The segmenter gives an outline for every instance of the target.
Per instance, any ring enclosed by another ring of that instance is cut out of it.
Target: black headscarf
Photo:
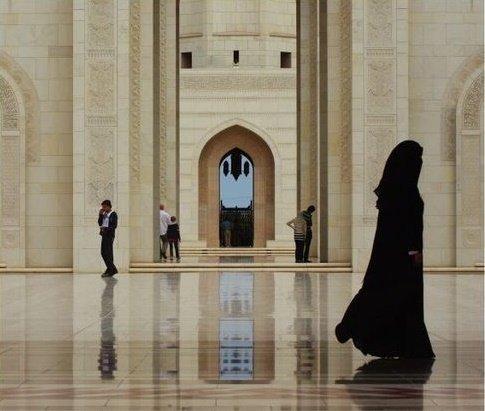
[[[378,186],[374,191],[378,198],[376,206],[380,210],[398,206],[412,198],[421,198],[419,193],[418,184],[419,177],[422,165],[422,157],[423,149],[416,141],[410,140],[405,140],[397,145],[390,154],[386,162],[382,177]]]

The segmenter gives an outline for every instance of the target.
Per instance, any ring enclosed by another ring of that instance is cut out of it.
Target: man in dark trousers
[[[302,215],[305,220],[307,224],[306,234],[305,241],[304,250],[303,261],[307,263],[310,262],[309,257],[310,247],[312,239],[312,213],[316,210],[315,206],[311,205],[304,211],[302,211]]]
[[[101,247],[101,255],[106,265],[107,269],[102,275],[102,277],[110,277],[119,272],[113,262],[113,244],[118,220],[116,212],[112,211],[112,206],[110,200],[104,200],[101,204],[98,219],[98,224],[100,228],[100,235],[102,236]]]

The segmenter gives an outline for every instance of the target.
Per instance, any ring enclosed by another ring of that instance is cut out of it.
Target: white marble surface
[[[334,340],[333,329],[350,299],[360,286],[362,276],[353,274],[270,273],[252,273],[252,294],[247,292],[248,273],[243,284],[245,299],[251,299],[249,309],[238,310],[237,276],[229,291],[235,304],[229,313],[220,306],[220,273],[143,274],[120,275],[117,280],[103,280],[96,274],[5,274],[0,276],[0,409],[152,409],[165,407],[199,409],[282,409],[356,409],[380,407],[414,409],[483,409],[483,274],[431,274],[425,276],[425,318],[437,358],[431,367],[418,363],[372,363],[376,369],[357,374],[357,369],[375,358],[365,357],[350,344],[340,345]],[[215,376],[208,378],[202,374],[211,361],[217,374],[218,321],[229,319],[234,321],[245,319],[253,322],[254,376],[251,382],[223,382]],[[106,359],[104,377],[99,367],[100,356]]]

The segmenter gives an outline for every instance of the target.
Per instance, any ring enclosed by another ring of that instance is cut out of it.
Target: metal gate
[[[224,241],[224,231],[221,224],[225,221],[229,221],[231,224],[231,247],[253,247],[254,237],[254,215],[253,204],[252,200],[250,204],[247,208],[229,207],[225,207],[221,201],[220,205],[219,228],[220,247],[225,246]]]

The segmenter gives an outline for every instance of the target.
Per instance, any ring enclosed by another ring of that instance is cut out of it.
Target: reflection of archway
[[[199,294],[205,297],[205,303],[200,306],[201,313],[198,324],[199,358],[198,376],[207,382],[216,383],[243,381],[247,383],[267,383],[273,380],[275,375],[275,321],[273,317],[274,305],[274,276],[267,273],[239,272],[222,272],[218,273],[201,273],[199,280]]]
[[[205,241],[209,247],[219,247],[219,167],[222,157],[233,149],[238,148],[248,154],[253,161],[254,169],[254,244],[257,248],[266,246],[266,241],[274,239],[274,160],[270,149],[260,136],[245,128],[237,125],[228,128],[216,134],[203,148],[199,161],[199,239]]]
[[[456,108],[456,240],[456,265],[463,266],[483,261],[483,138],[483,72],[481,68],[472,73],[466,82]]]

